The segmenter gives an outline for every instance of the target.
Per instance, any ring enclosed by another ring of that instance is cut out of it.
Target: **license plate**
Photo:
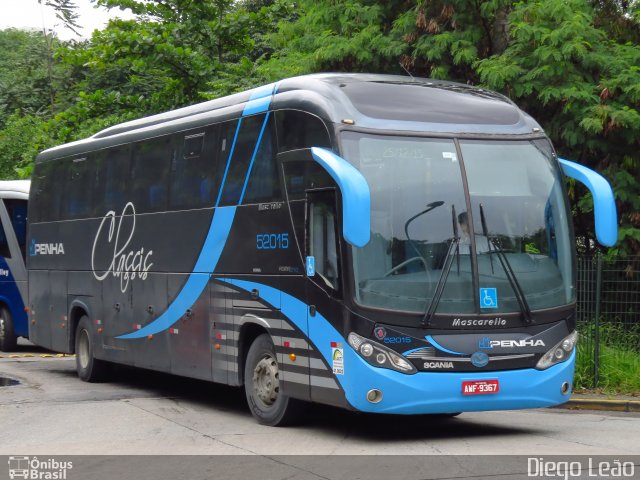
[[[464,381],[462,384],[462,391],[463,395],[473,395],[494,394],[499,392],[499,380],[480,380],[478,381]]]

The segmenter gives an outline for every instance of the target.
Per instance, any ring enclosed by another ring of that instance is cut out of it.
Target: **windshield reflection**
[[[364,248],[353,248],[356,301],[362,305],[392,310],[418,312],[426,318],[435,313],[451,313],[460,314],[522,312],[565,305],[573,301],[570,233],[563,192],[548,143],[544,141],[495,142],[489,141],[460,141],[469,191],[470,211],[465,200],[462,171],[454,140],[372,135],[346,131],[343,135],[343,156],[358,168],[367,180],[371,191],[371,240]],[[472,267],[472,258],[476,258],[477,274]],[[474,292],[474,273],[479,290]]]

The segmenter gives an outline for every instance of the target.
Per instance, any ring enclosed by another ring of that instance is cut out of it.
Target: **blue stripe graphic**
[[[251,95],[249,100],[246,105],[243,112],[243,116],[246,116],[264,112],[268,110],[272,96],[277,85],[273,83],[255,89]]]
[[[161,332],[167,329],[177,322],[202,294],[208,285],[211,275],[215,270],[230,233],[237,207],[233,206],[220,207],[219,205],[234,153],[242,122],[242,117],[238,122],[217,198],[214,212],[206,239],[192,272],[176,297],[166,310],[156,319],[139,330],[116,337],[120,339],[136,339]],[[273,93],[277,85],[275,83],[255,89],[243,112],[243,116],[268,111],[255,146],[238,205],[242,202],[252,168],[269,116],[268,110]]]
[[[251,172],[254,164],[255,158],[261,142],[265,128],[267,124],[269,116],[269,112],[267,112],[256,143],[251,159],[248,169],[243,187],[238,204],[241,204],[243,200],[248,183]]]
[[[408,375],[388,369],[374,367],[363,360],[348,344],[344,338],[320,312],[316,312],[312,325],[307,328],[308,304],[282,291],[260,283],[236,279],[216,278],[216,280],[238,287],[248,292],[258,288],[261,298],[273,306],[281,299],[281,313],[306,334],[312,345],[321,353],[328,365],[332,365],[332,342],[342,342],[344,359],[344,375],[332,376],[343,388],[347,401],[357,410],[382,413],[414,414],[535,408],[560,404],[569,400],[569,395],[562,395],[559,385],[566,381],[571,385],[575,363],[575,350],[568,360],[543,371],[532,369],[484,372],[420,372]],[[498,379],[500,383],[500,392],[495,395],[483,395],[463,396],[462,391],[462,381]],[[372,388],[378,388],[385,394],[381,403],[373,404],[366,400],[366,394]]]
[[[216,201],[216,207],[218,206],[222,195],[223,189],[227,176],[230,166],[232,158],[235,148],[242,121],[242,118],[239,118],[236,130],[231,148],[229,154],[222,181],[220,187],[218,197]]]
[[[155,320],[141,329],[131,333],[117,337],[121,339],[135,339],[158,333],[170,327],[185,314],[186,310],[190,308],[198,299],[208,284],[210,277],[210,273],[214,271],[226,242],[231,228],[237,207],[219,207],[215,210],[206,240],[195,266],[194,271],[189,277],[178,295],[164,313]]]
[[[425,337],[426,340],[439,350],[443,351],[444,352],[456,355],[465,355],[464,353],[452,351],[442,346],[437,342],[435,341],[431,335],[429,335]]]

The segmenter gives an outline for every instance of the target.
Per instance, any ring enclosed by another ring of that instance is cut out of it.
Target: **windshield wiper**
[[[479,210],[480,208],[481,222],[484,236],[487,238],[492,272],[494,274],[493,269],[492,250],[495,249],[495,252],[509,282],[514,292],[522,314],[526,324],[530,324],[532,320],[531,315],[531,311],[523,291],[511,266],[509,261],[504,252],[499,242],[498,243],[494,237],[489,236],[487,228],[485,215],[483,205],[480,203]]]
[[[454,205],[452,205],[452,227],[454,238],[450,244],[448,249],[443,267],[433,297],[426,310],[421,322],[421,327],[424,328],[428,327],[443,294],[447,279],[453,263],[453,253],[455,249],[458,267],[458,273],[459,275],[460,264],[459,251],[460,237],[458,229],[456,210]]]

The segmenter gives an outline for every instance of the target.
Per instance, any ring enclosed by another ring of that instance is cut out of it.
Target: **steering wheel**
[[[395,266],[384,274],[383,277],[387,277],[399,270],[407,265],[416,261],[420,261],[423,265],[425,271],[429,270],[425,260],[425,259],[419,256],[415,256],[408,259]]]

